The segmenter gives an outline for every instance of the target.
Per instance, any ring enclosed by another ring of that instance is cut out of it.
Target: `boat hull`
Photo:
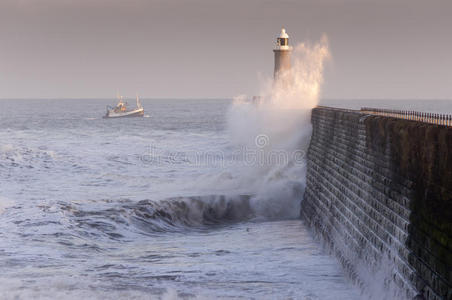
[[[141,108],[139,109],[138,109],[131,111],[116,113],[113,111],[108,111],[104,118],[118,118],[137,117],[143,117],[144,115],[144,110],[145,109]]]

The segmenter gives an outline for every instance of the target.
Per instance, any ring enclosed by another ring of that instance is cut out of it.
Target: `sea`
[[[302,200],[304,174],[281,183],[286,178],[279,173],[249,172],[250,163],[237,143],[232,143],[231,115],[232,99],[142,99],[145,110],[144,118],[104,119],[105,107],[116,103],[110,99],[16,99],[0,101],[0,299],[310,299],[369,299],[367,295],[349,279],[334,256],[310,231],[299,217],[299,204]],[[419,101],[414,108],[446,113],[452,112],[451,101]],[[320,104],[351,107],[375,106],[376,100],[371,103],[335,100]],[[261,194],[256,198],[256,182],[270,182],[277,180],[279,188]],[[405,108],[402,102],[386,100],[377,102],[391,108]],[[261,136],[257,149],[267,142],[268,136]],[[292,190],[290,198],[284,193]]]

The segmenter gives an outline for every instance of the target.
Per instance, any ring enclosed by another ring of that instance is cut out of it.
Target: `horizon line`
[[[389,98],[346,98],[340,97],[342,98],[320,98],[319,101],[372,101],[386,100],[405,101],[451,101],[452,97],[450,98]],[[116,97],[38,97],[34,98],[22,97],[6,97],[4,98],[0,97],[0,101],[5,100],[105,100],[116,99]],[[230,97],[140,97],[140,99],[149,100],[233,100],[235,96]]]

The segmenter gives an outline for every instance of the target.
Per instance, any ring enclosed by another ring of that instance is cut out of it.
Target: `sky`
[[[291,0],[273,1],[263,0],[0,0],[0,98],[114,98],[117,92],[132,97],[137,93],[146,98],[227,98],[242,94],[258,95],[263,79],[273,76],[273,49],[276,37],[283,26],[287,29],[292,45],[302,42],[316,42],[325,34],[328,38],[332,57],[326,66],[322,97],[330,99],[452,99],[452,0]]]

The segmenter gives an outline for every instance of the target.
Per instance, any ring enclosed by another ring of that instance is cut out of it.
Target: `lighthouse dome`
[[[282,27],[281,32],[279,36],[279,38],[289,38],[288,34],[286,32],[285,28],[283,28]]]

